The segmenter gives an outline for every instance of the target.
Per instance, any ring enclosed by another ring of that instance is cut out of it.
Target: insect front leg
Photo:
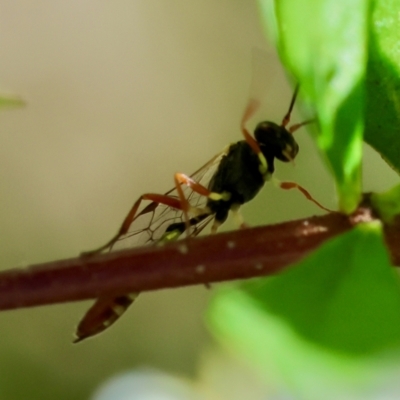
[[[273,178],[273,183],[277,186],[285,190],[297,189],[298,190],[310,201],[317,205],[320,208],[325,211],[330,212],[336,212],[336,211],[329,209],[325,207],[314,198],[310,193],[308,193],[310,192],[300,185],[294,182],[290,182],[286,181],[282,182],[275,178]]]

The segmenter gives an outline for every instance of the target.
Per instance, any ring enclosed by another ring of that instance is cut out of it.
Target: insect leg
[[[300,191],[307,199],[317,205],[317,206],[325,211],[332,212],[336,212],[333,210],[329,209],[325,207],[314,198],[305,188],[298,184],[294,182],[288,182],[286,181],[282,182],[275,178],[273,178],[273,182],[278,186],[283,189],[287,190],[296,189]]]
[[[184,215],[187,235],[189,235],[190,222],[188,214],[190,213],[194,215],[209,214],[211,212],[207,209],[200,209],[191,206],[189,202],[186,198],[182,189],[181,184],[184,184],[189,187],[195,192],[210,199],[214,201],[224,200],[225,201],[229,200],[230,194],[226,192],[220,193],[213,192],[208,189],[188,176],[184,174],[180,173],[175,173],[175,183],[181,204],[180,210],[182,208]]]
[[[236,205],[232,205],[230,210],[232,213],[238,227],[242,229],[245,228],[249,227],[249,225],[245,223],[242,215],[240,212],[240,204],[234,204]]]
[[[120,237],[128,232],[130,226],[137,216],[137,212],[142,201],[147,200],[153,201],[155,203],[160,204],[164,204],[172,208],[181,209],[181,201],[171,196],[151,193],[141,195],[138,200],[134,204],[129,212],[125,218],[121,226],[116,235],[111,238],[107,243],[100,247],[94,250],[86,252],[81,253],[81,256],[91,256],[111,247]]]
[[[252,117],[260,105],[259,101],[254,99],[250,99],[244,112],[241,122],[241,130],[244,137],[246,141],[252,149],[257,155],[259,159],[260,163],[260,171],[263,176],[266,175],[265,180],[269,179],[268,165],[267,161],[264,155],[261,151],[260,147],[257,141],[254,139],[245,126],[246,122]]]
[[[312,123],[316,121],[315,119],[309,119],[311,120],[307,120],[301,123],[295,124],[291,126],[288,130],[291,133],[295,132],[297,130],[305,125]]]

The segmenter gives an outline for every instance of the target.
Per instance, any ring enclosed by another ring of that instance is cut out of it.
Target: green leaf
[[[400,348],[400,286],[398,277],[391,266],[383,241],[380,223],[371,223],[356,227],[351,231],[329,241],[295,267],[289,268],[277,277],[258,280],[242,285],[242,291],[229,290],[221,293],[213,300],[209,315],[209,322],[214,333],[225,343],[230,343],[258,364],[264,374],[271,374],[271,366],[278,367],[295,386],[297,390],[306,391],[306,398],[326,398],[329,387],[336,391],[340,386],[344,391],[356,384],[368,384],[372,375],[378,373],[379,368],[386,367],[384,355],[393,352],[398,355]],[[318,389],[318,384],[326,394],[314,397],[309,392]]]
[[[20,107],[25,105],[25,101],[20,98],[15,96],[8,96],[0,95],[0,108],[11,107]]]
[[[302,92],[315,108],[320,125],[320,132],[317,137],[318,145],[325,155],[334,174],[339,197],[340,209],[345,212],[352,212],[360,201],[361,185],[361,175],[360,170],[362,151],[364,84],[367,59],[367,48],[369,5],[369,0],[296,0],[277,0],[273,9],[269,0],[259,0],[263,18],[275,40],[283,63],[301,84]]]
[[[369,55],[367,74],[366,107],[366,119],[365,140],[380,153],[393,169],[400,173],[400,135],[399,131],[400,123],[400,33],[399,25],[400,2],[396,0],[379,0],[374,3],[370,31],[370,38],[368,47]]]

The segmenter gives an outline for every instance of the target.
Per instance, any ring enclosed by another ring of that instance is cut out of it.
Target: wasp
[[[83,255],[87,256],[109,249],[128,247],[150,243],[163,243],[176,240],[183,236],[195,237],[212,221],[211,233],[216,233],[218,229],[226,220],[230,211],[235,216],[240,227],[246,226],[239,212],[240,207],[254,198],[266,182],[273,180],[276,159],[283,162],[293,162],[299,151],[299,146],[293,135],[295,131],[313,120],[308,120],[288,127],[299,88],[298,84],[295,89],[287,112],[279,125],[270,121],[262,121],[256,126],[253,137],[246,128],[246,124],[259,107],[260,101],[250,98],[240,123],[240,128],[244,139],[228,146],[192,175],[176,173],[174,177],[175,187],[165,194],[147,193],[140,196],[129,211],[116,235],[104,245]],[[122,293],[118,296],[112,295],[99,297],[80,322],[76,332],[76,342],[104,331],[122,315],[139,293],[128,294]],[[278,182],[279,186],[285,189],[298,189],[310,200],[324,210],[329,211],[314,199],[306,189],[293,182]],[[151,202],[141,210],[141,204],[145,201]]]

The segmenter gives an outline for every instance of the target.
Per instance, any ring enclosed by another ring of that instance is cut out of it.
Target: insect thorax
[[[223,157],[219,166],[211,180],[208,188],[213,192],[221,193],[226,192],[230,193],[232,197],[227,201],[216,201],[210,200],[208,205],[213,211],[223,206],[228,209],[234,204],[243,204],[253,199],[262,187],[264,183],[264,179],[259,170],[259,161],[258,157],[251,148],[246,141],[240,141],[230,146],[227,154]]]

